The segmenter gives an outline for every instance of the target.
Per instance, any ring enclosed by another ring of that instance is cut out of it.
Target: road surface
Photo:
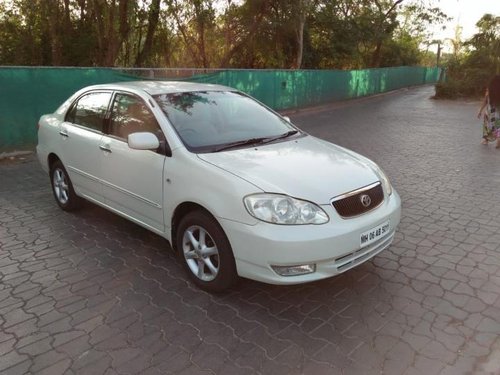
[[[306,285],[283,287],[243,280],[230,294],[212,296],[191,285],[163,239],[119,217],[90,204],[73,215],[61,211],[54,202],[47,178],[33,157],[21,162],[0,163],[0,374],[74,374],[316,374],[500,374],[500,149],[480,145],[481,131],[476,115],[478,102],[432,101],[433,87],[423,87],[291,113],[292,120],[309,133],[345,146],[372,158],[387,172],[403,200],[403,217],[393,245],[372,260],[337,277]]]

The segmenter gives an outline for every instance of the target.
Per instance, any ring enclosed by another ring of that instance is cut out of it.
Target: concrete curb
[[[0,155],[0,160],[7,159],[13,159],[18,157],[27,156],[35,153],[33,152],[35,151],[13,151],[11,152],[1,152]]]

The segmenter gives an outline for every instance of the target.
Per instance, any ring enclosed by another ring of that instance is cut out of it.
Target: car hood
[[[199,158],[246,180],[266,192],[287,194],[294,197],[311,201],[320,204],[328,204],[331,198],[357,189],[366,186],[379,180],[367,159],[353,152],[311,136],[306,136],[298,139],[250,148],[231,150],[216,153],[198,154]]]

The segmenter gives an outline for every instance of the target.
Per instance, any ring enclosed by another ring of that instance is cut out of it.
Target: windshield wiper
[[[214,149],[214,152],[217,152],[229,149],[236,147],[255,144],[261,144],[265,142],[268,138],[269,137],[261,137],[259,138],[252,138],[245,140],[233,142],[226,144]]]
[[[277,135],[279,136],[267,137],[251,138],[246,140],[238,141],[226,144],[219,147],[214,150],[214,152],[217,152],[241,146],[257,144],[265,144],[294,135],[298,133],[298,130],[292,130],[283,134]]]
[[[262,143],[269,143],[277,140],[286,138],[290,136],[294,135],[298,133],[298,130],[291,130],[283,134],[277,136],[271,137],[266,138]]]

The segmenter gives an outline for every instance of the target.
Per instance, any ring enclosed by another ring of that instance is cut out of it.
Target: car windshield
[[[225,91],[198,91],[163,94],[153,96],[189,150],[196,152],[211,152],[220,151],[236,147],[250,146],[292,136],[297,133],[296,129],[285,120],[251,98],[239,92]]]

